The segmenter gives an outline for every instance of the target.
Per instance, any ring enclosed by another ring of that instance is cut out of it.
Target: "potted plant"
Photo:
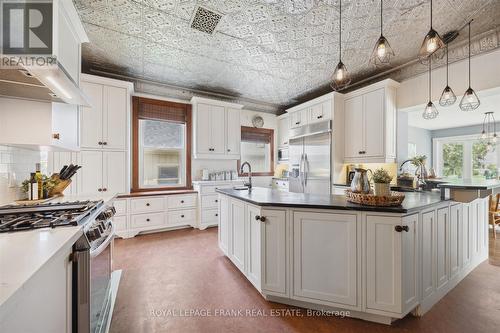
[[[380,169],[376,169],[374,173],[372,178],[374,183],[374,191],[376,196],[390,196],[391,191],[390,190],[390,182],[391,182],[393,178],[389,173],[388,171],[382,168],[378,168]]]

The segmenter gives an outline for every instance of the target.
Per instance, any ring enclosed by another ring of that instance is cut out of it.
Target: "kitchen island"
[[[425,313],[475,267],[488,257],[488,198],[481,198],[465,203],[441,199],[439,192],[408,193],[401,207],[368,207],[347,202],[343,196],[314,195],[281,192],[262,188],[247,190],[219,189],[219,247],[232,262],[267,300],[307,308],[331,311],[347,311],[351,317],[388,324],[410,313],[419,316]]]

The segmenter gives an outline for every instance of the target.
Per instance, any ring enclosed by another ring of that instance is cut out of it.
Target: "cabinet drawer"
[[[147,227],[160,226],[164,224],[164,214],[162,213],[153,213],[151,214],[146,214],[132,215],[131,218],[131,228],[136,228]]]
[[[113,224],[115,228],[116,231],[123,231],[127,229],[127,216],[114,216],[113,219]]]
[[[220,188],[224,188],[223,187],[222,185],[211,185],[209,186],[202,186],[201,189],[201,194],[214,194],[216,193],[216,189]]]
[[[158,211],[159,212],[164,210],[164,199],[161,197],[150,197],[152,198],[137,199],[133,199],[130,201],[131,207],[131,213],[152,212]]]
[[[169,209],[181,209],[185,207],[195,207],[196,205],[196,195],[194,194],[192,195],[173,195],[167,196],[167,205]]]
[[[116,211],[115,215],[119,216],[122,215],[126,215],[127,211],[127,201],[125,200],[116,200],[113,202],[113,206],[114,206]]]
[[[208,195],[202,196],[201,201],[202,201],[201,206],[203,208],[218,207],[218,198],[219,198],[218,194],[211,194],[213,195]]]
[[[218,209],[205,209],[207,210],[203,210],[201,214],[201,223],[203,224],[212,223],[216,223],[218,220]]]
[[[196,218],[196,210],[194,209],[190,209],[188,210],[184,210],[172,211],[168,212],[167,217],[167,224],[171,225],[188,224],[192,223]]]

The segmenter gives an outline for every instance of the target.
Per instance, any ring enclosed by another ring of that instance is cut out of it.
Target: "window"
[[[439,175],[449,179],[472,179],[477,180],[494,179],[498,178],[497,162],[499,159],[499,149],[492,152],[487,151],[485,143],[478,139],[478,136],[459,136],[461,137],[439,138],[434,139],[434,167]]]
[[[140,97],[133,97],[133,182],[132,191],[140,191],[174,189],[185,189],[191,187],[191,152],[191,105],[149,99]]]
[[[240,170],[241,163],[246,161],[249,162],[252,168],[252,175],[263,176],[270,176],[274,175],[274,130],[268,129],[241,126],[241,159],[238,163],[238,170]],[[244,176],[247,174],[240,174],[240,176]]]

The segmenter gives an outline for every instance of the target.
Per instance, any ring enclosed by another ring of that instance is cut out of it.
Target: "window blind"
[[[180,123],[185,123],[187,115],[187,104],[185,105],[178,103],[173,103],[159,100],[155,100],[139,97],[134,97],[134,99],[138,99],[135,102],[138,107],[138,117],[141,119],[170,121]]]

